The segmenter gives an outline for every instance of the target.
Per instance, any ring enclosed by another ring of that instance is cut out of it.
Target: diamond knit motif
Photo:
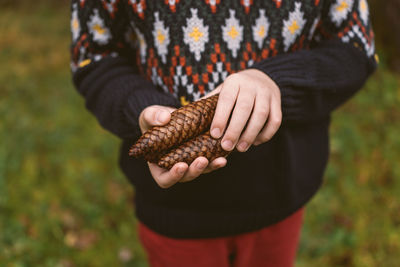
[[[359,9],[360,18],[362,19],[364,25],[368,23],[369,14],[369,10],[368,5],[366,0],[360,0],[359,3],[358,9]]]
[[[237,53],[240,48],[241,43],[243,39],[243,26],[239,24],[239,20],[235,17],[235,10],[229,9],[230,16],[229,18],[225,20],[225,24],[222,28],[223,39],[227,44],[228,48],[231,50],[233,57],[237,57]]]
[[[163,21],[159,19],[159,12],[157,12],[153,15],[155,16],[154,29],[152,33],[153,33],[154,42],[155,46],[157,49],[158,55],[160,55],[164,64],[166,61],[166,57],[168,53],[168,46],[170,43],[169,31],[169,27],[165,27]]]
[[[98,43],[98,44],[103,45],[107,44],[111,38],[111,34],[109,28],[105,26],[105,22],[99,14],[99,10],[94,8],[93,13],[88,22],[88,26],[90,33],[93,37],[93,40]]]
[[[284,41],[284,48],[286,52],[289,48],[295,41],[302,31],[306,21],[304,18],[304,14],[301,10],[301,2],[296,2],[295,5],[295,10],[289,13],[289,16],[287,20],[284,20],[283,25],[282,33]]]
[[[263,45],[263,41],[264,41],[268,34],[269,29],[270,25],[269,21],[265,14],[265,10],[264,9],[260,9],[259,11],[260,13],[259,17],[256,19],[255,24],[256,25],[252,26],[253,38],[257,43],[258,47],[261,49]]]
[[[73,4],[72,6],[71,17],[71,23],[72,39],[75,43],[78,40],[81,29],[79,20],[78,19],[78,8],[77,4]]]
[[[354,2],[354,0],[337,0],[335,4],[331,6],[329,15],[331,16],[333,22],[339,27],[342,22],[347,19],[347,17],[353,6]]]
[[[201,54],[205,49],[205,44],[209,41],[209,37],[208,26],[204,26],[203,22],[204,21],[197,16],[198,10],[196,9],[191,9],[192,16],[187,19],[187,26],[183,27],[184,41],[185,44],[189,45],[190,51],[195,54],[196,61],[199,61],[201,58]]]

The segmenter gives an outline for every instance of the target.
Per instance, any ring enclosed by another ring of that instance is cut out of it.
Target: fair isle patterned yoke
[[[354,45],[366,53],[368,57],[372,57],[374,53],[373,33],[368,19],[369,12],[366,0],[265,0],[261,1],[253,0],[104,0],[91,1],[86,0],[73,0],[71,25],[72,31],[72,70],[74,71],[108,56],[124,56],[136,62],[141,74],[165,91],[173,94],[181,100],[182,104],[196,100],[219,85],[230,74],[248,68],[255,62],[283,53],[293,52],[302,49],[307,49],[324,40],[335,39]]]

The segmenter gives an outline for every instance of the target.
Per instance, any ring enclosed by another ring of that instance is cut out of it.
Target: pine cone
[[[227,156],[230,152],[222,149],[221,144],[221,138],[215,140],[210,134],[208,130],[207,132],[192,139],[181,145],[177,148],[173,149],[169,152],[160,158],[158,165],[159,166],[166,169],[171,169],[173,165],[179,162],[185,162],[189,165],[198,157],[203,156],[207,158],[210,162],[218,157],[222,157]]]
[[[172,147],[176,146],[202,133],[210,127],[218,100],[218,93],[208,98],[197,101],[189,104],[172,112],[171,115],[171,120],[164,126],[156,126],[146,131],[132,147],[129,152],[129,155],[136,157],[142,156],[147,160],[151,162],[157,162],[159,157],[166,151]]]

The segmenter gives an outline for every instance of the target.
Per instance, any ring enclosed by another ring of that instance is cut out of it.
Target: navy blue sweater
[[[179,238],[194,238],[224,236],[256,230],[282,220],[304,205],[315,193],[321,184],[329,153],[328,131],[331,112],[360,90],[368,77],[375,69],[373,34],[368,16],[368,7],[365,0],[322,1],[317,0],[297,1],[222,1],[213,5],[204,1],[183,1],[173,4],[149,0],[145,1],[72,1],[72,66],[74,83],[85,99],[87,108],[96,116],[101,125],[122,139],[120,166],[135,188],[135,204],[137,217],[150,228],[164,235]],[[140,112],[149,105],[178,106],[197,99],[212,90],[230,74],[247,68],[255,68],[264,72],[274,80],[281,90],[283,119],[281,127],[271,140],[244,153],[234,153],[229,156],[227,166],[187,183],[179,183],[168,189],[159,188],[149,173],[146,162],[128,157],[128,149],[140,135],[138,120]]]

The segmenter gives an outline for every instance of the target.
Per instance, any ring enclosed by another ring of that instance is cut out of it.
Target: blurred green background
[[[69,1],[29,1],[1,0],[0,5],[0,216],[0,266],[147,266],[145,256],[137,238],[132,203],[134,192],[117,167],[118,139],[99,127],[94,117],[87,112],[82,99],[73,87],[69,70]],[[377,39],[378,52],[381,58],[380,68],[357,96],[334,113],[331,131],[331,160],[326,172],[324,186],[308,206],[298,257],[297,266],[400,266],[400,79],[399,68],[400,27],[397,18],[400,8],[397,0],[385,1],[370,1]]]

